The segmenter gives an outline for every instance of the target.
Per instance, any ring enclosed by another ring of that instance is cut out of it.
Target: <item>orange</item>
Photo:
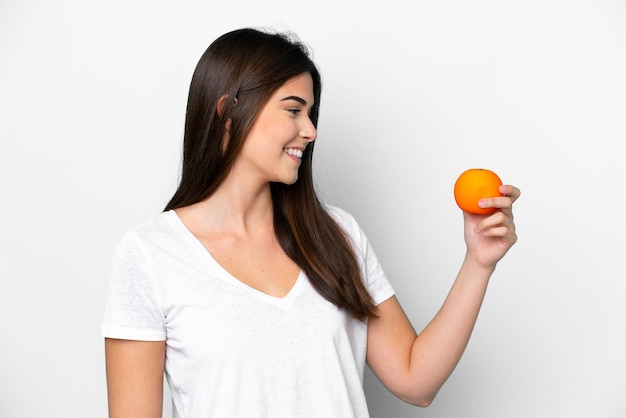
[[[498,188],[502,183],[501,179],[492,171],[480,168],[473,168],[465,171],[459,176],[454,185],[454,196],[457,204],[462,210],[473,214],[484,215],[491,214],[497,210],[494,208],[482,208],[478,206],[478,201],[483,198],[497,197],[502,195]]]

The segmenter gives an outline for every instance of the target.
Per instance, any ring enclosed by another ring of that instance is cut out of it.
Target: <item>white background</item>
[[[238,0],[233,2],[167,1],[0,0],[0,283],[0,416],[8,418],[37,417],[106,417],[106,395],[102,339],[98,334],[112,249],[126,230],[162,209],[177,184],[187,87],[195,64],[209,43],[224,32],[247,25],[293,30],[312,47],[325,80],[315,166],[321,198],[353,212],[369,235],[407,313],[419,331],[436,312],[452,282],[463,255],[461,213],[452,200],[452,186],[459,173],[470,167],[488,167],[524,192],[515,209],[520,240],[497,268],[468,350],[431,407],[419,410],[394,398],[367,372],[366,385],[372,417],[487,418],[626,417],[626,401],[625,206],[626,75],[626,2],[617,0],[441,1],[320,1],[310,2]]]

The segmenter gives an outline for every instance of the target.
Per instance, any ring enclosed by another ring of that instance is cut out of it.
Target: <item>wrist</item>
[[[466,253],[463,263],[463,268],[467,273],[473,277],[482,278],[488,280],[495,271],[496,265],[494,264],[485,265],[477,260],[468,253]]]

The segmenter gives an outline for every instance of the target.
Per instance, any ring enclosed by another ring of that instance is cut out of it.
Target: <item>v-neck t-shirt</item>
[[[175,412],[179,418],[293,417],[360,418],[369,416],[363,386],[367,339],[367,323],[354,319],[350,313],[326,300],[313,287],[302,271],[288,294],[280,298],[259,291],[238,280],[225,270],[186,227],[174,211],[166,211],[126,233],[116,249],[108,282],[105,309],[102,325],[102,337],[148,341],[166,341],[165,374],[172,394]],[[327,205],[327,210],[345,231],[352,242],[366,286],[376,305],[390,298],[394,293],[365,235],[353,217],[339,208]]]

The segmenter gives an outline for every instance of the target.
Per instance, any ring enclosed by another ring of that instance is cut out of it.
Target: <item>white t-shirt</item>
[[[329,302],[316,292],[302,271],[290,292],[284,298],[277,298],[251,288],[235,278],[222,268],[204,247],[183,224],[174,211],[167,211],[127,233],[116,250],[109,282],[102,331],[103,337],[136,340],[166,341],[166,359],[165,370],[176,412],[180,418],[234,418],[238,417],[299,418],[311,417],[330,418],[369,417],[363,386],[368,326]],[[379,304],[394,294],[367,239],[352,216],[340,209],[328,206],[329,211],[352,239],[367,287],[375,303]]]

